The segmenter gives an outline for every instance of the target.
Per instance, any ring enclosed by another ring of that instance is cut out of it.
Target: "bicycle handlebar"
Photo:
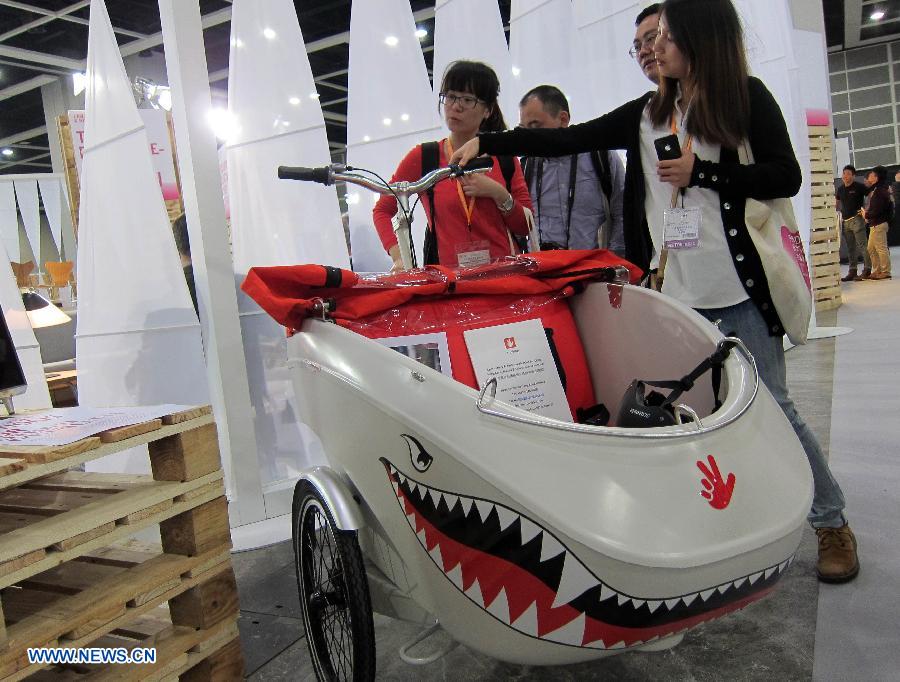
[[[340,163],[328,166],[315,168],[283,166],[278,166],[278,178],[285,179],[312,182],[328,185],[341,181],[362,186],[382,194],[405,195],[418,194],[428,190],[439,181],[445,178],[485,172],[493,168],[493,159],[489,157],[480,157],[470,161],[465,167],[454,165],[433,170],[415,182],[404,181],[386,184],[374,179],[360,175]]]

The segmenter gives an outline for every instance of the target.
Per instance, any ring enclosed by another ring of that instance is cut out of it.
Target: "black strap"
[[[436,209],[434,197],[434,187],[427,189],[426,196],[429,204],[430,216],[430,222],[426,227],[423,251],[423,265],[433,265],[439,263],[437,236],[435,227],[436,219]],[[422,164],[422,176],[438,168],[440,162],[439,157],[440,153],[439,142],[434,141],[421,144]]]
[[[663,401],[661,406],[671,405],[685,392],[693,388],[695,381],[707,371],[712,369],[711,380],[715,403],[715,410],[719,409],[722,404],[719,395],[721,380],[721,373],[724,363],[732,348],[736,346],[735,342],[725,339],[714,353],[702,361],[689,373],[680,379],[674,380],[661,380],[657,381],[643,380],[643,384],[673,390]]]
[[[602,190],[607,199],[608,204],[612,202],[612,182],[611,167],[609,161],[609,156],[610,152],[606,151],[602,152],[598,151],[592,151],[591,158]]]

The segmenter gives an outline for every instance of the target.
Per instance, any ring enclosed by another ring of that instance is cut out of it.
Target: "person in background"
[[[629,53],[638,63],[646,77],[656,85],[659,81],[659,76],[654,49],[654,44],[658,33],[659,15],[661,3],[653,3],[640,12],[635,21],[636,30],[632,48]]]
[[[868,173],[867,182],[871,193],[867,209],[863,209],[863,215],[870,230],[868,245],[868,251],[872,266],[871,280],[891,279],[891,259],[887,239],[892,206],[890,194],[887,182],[887,169],[883,166],[877,166]]]
[[[181,214],[172,224],[172,229],[177,249],[179,254],[185,277],[195,312],[198,312],[198,305],[192,263],[189,239],[185,214]]]
[[[871,262],[867,246],[866,225],[862,212],[865,197],[869,190],[861,183],[855,180],[856,172],[855,166],[848,165],[843,168],[842,175],[842,183],[837,189],[835,195],[837,208],[841,211],[842,219],[842,235],[846,243],[849,263],[848,274],[840,281],[860,281],[864,279],[868,279],[871,274]],[[861,250],[865,266],[862,275],[858,275],[858,259]]]
[[[510,234],[527,236],[528,226],[524,209],[531,209],[531,203],[518,158],[495,159],[492,171],[443,181],[434,186],[432,195],[421,196],[428,222],[425,249],[425,264],[439,264],[451,267],[478,266],[510,255],[516,250]],[[449,65],[442,78],[439,99],[449,133],[434,149],[434,167],[446,166],[454,151],[481,131],[502,131],[507,127],[498,103],[499,79],[487,64],[471,61],[457,61]],[[401,269],[400,253],[392,223],[397,210],[396,199],[384,194],[374,206],[373,219],[383,246],[393,260],[392,271]],[[390,182],[418,180],[428,169],[424,168],[426,145],[417,145],[400,162]],[[508,168],[509,180],[504,176],[503,164]]]
[[[526,158],[523,163],[524,174],[535,209],[535,220],[543,251],[550,248],[577,249],[607,248],[618,255],[625,256],[622,214],[622,203],[624,184],[624,167],[616,152],[602,151],[555,158]],[[555,128],[568,126],[570,121],[569,103],[563,92],[553,85],[540,85],[525,94],[520,102],[520,126],[528,128]]]
[[[665,241],[665,217],[675,202],[689,212],[679,223],[679,240],[686,232],[696,236],[678,247],[670,248],[663,292],[694,308],[700,314],[741,338],[754,356],[759,375],[787,417],[806,453],[814,479],[814,500],[808,518],[818,537],[817,575],[823,582],[847,582],[859,573],[857,542],[844,515],[844,496],[815,437],[794,406],[788,392],[782,326],[770,292],[778,281],[769,282],[745,220],[746,199],[762,200],[791,197],[799,191],[803,179],[778,102],[760,80],[749,76],[740,19],[731,0],[668,0],[662,4],[655,48],[660,88],[589,122],[556,129],[524,129],[479,135],[458,150],[451,160],[463,165],[480,153],[549,156],[582,153],[597,149],[625,149],[641,183],[638,196],[646,209],[650,234],[633,235],[641,224],[626,222],[626,242],[646,244],[642,260],[628,259],[647,268],[651,246],[659,251]],[[673,134],[680,137],[680,158],[658,161],[654,141]],[[753,163],[741,164],[738,149],[744,145],[752,152]]]

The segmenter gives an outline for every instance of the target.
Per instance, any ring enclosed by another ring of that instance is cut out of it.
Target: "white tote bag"
[[[804,248],[790,199],[782,198],[762,201],[747,198],[745,208],[745,222],[755,247],[760,256],[772,299],[783,327],[790,341],[795,344],[802,344],[806,342],[812,307],[810,276]],[[739,152],[740,162],[745,165],[753,164],[752,155],[747,144],[743,144]]]

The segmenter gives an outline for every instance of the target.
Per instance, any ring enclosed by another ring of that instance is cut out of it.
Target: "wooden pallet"
[[[66,456],[49,448],[20,453],[22,463],[0,479],[0,680],[40,679],[181,679],[201,680],[240,679],[243,666],[237,630],[238,596],[230,561],[230,529],[214,424],[207,410],[164,417],[153,427],[102,433],[87,450],[69,449]],[[28,647],[151,646],[157,649],[157,663],[143,666],[43,666],[27,662]],[[147,444],[153,475],[121,475],[67,470],[73,465],[143,443]],[[159,526],[160,546],[152,549],[122,543],[141,528]],[[155,619],[155,626],[148,631],[145,626]]]
[[[811,259],[810,268],[811,284],[817,313],[839,307],[842,303],[840,281],[840,224],[837,220],[834,208],[834,195],[832,147],[832,131],[826,126],[808,126],[811,163],[811,192],[812,220],[810,228],[810,249]]]

